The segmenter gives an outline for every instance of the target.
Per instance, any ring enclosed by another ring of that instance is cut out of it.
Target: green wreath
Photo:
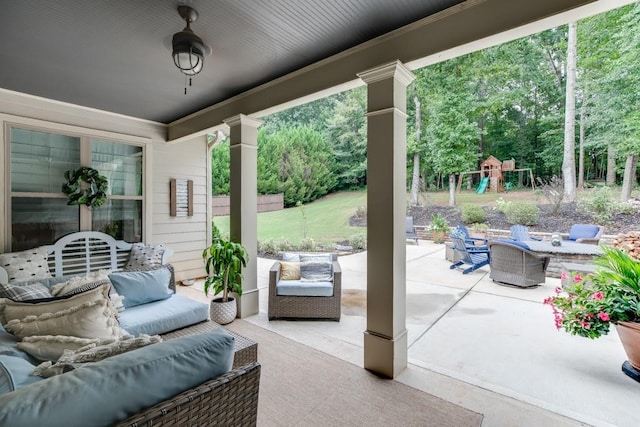
[[[62,191],[70,198],[66,205],[85,205],[91,207],[98,207],[104,204],[107,198],[108,180],[95,169],[87,167],[82,167],[76,170],[72,169],[65,172],[64,175],[67,182],[62,185]]]

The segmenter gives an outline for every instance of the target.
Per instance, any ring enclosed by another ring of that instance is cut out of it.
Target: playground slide
[[[489,182],[489,177],[483,177],[479,185],[477,190],[477,194],[483,194],[485,191]]]

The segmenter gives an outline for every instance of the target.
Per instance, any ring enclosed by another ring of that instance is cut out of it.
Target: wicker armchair
[[[237,426],[255,426],[257,422],[258,396],[259,391],[260,367],[259,363],[252,363],[227,373],[147,409],[117,424],[118,427],[196,426],[220,425]]]
[[[490,277],[495,283],[510,285],[520,287],[532,287],[545,282],[545,275],[546,269],[549,263],[549,257],[537,254],[527,249],[525,244],[517,242],[511,242],[489,241],[490,261]]]
[[[340,266],[334,254],[332,266],[333,274],[333,296],[298,296],[278,295],[276,287],[280,278],[280,261],[276,261],[272,266],[269,273],[269,287],[268,316],[269,320],[280,319],[326,319],[339,321],[341,316],[341,280],[342,274]]]

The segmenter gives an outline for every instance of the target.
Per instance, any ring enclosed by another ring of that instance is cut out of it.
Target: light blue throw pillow
[[[43,380],[43,378],[29,375],[33,372],[35,366],[22,358],[5,355],[0,355],[0,394],[8,393],[30,384]]]
[[[109,275],[109,279],[119,295],[124,296],[124,306],[127,308],[155,301],[167,299],[173,294],[169,287],[171,276],[170,270],[165,267],[144,271],[132,271],[114,272]]]

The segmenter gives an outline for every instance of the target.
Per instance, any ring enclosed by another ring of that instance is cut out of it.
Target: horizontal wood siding
[[[152,206],[153,238],[153,243],[163,243],[175,252],[168,261],[175,267],[176,281],[204,276],[204,272],[201,254],[208,242],[207,229],[207,147],[204,137],[198,137],[191,140],[176,144],[155,144],[153,148],[153,202]],[[183,217],[170,217],[170,179],[182,179],[193,180],[193,201],[194,215]]]

